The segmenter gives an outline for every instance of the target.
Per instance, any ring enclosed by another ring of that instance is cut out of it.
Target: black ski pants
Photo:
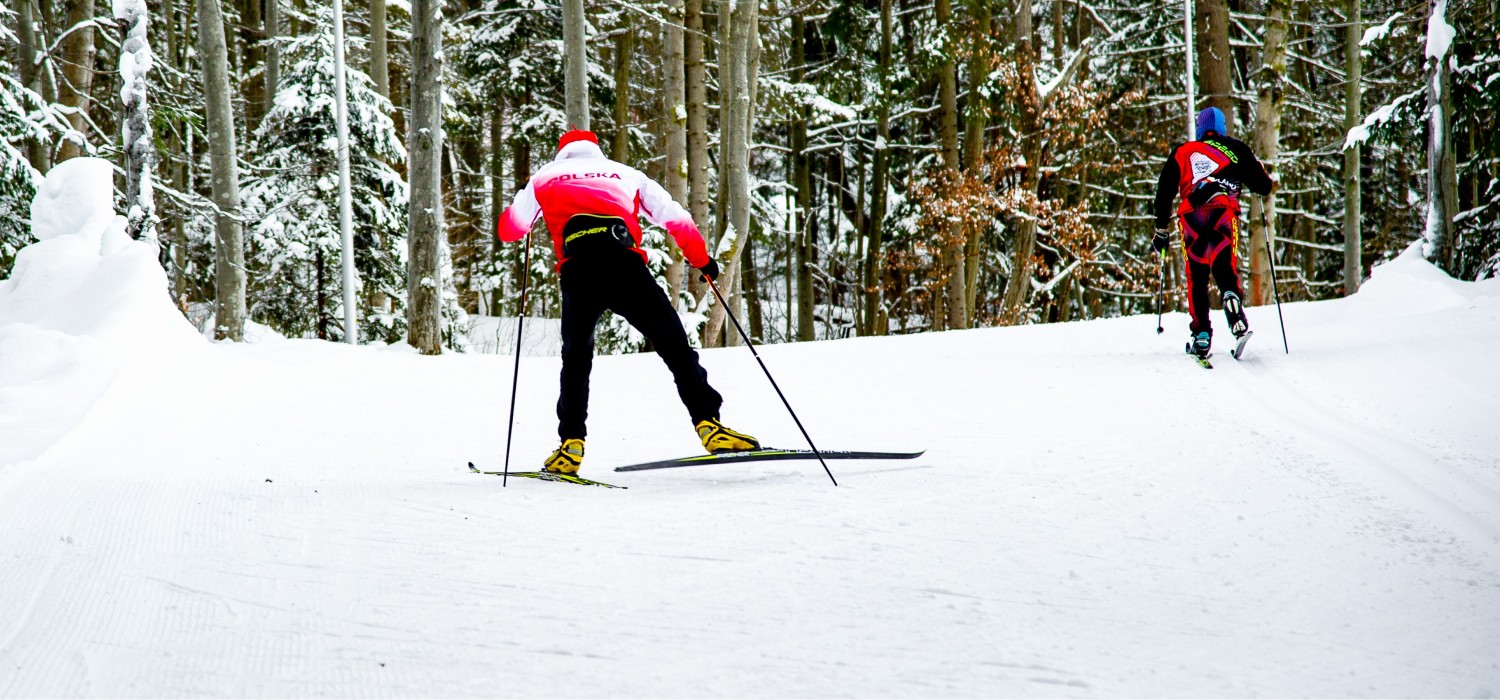
[[[675,310],[637,252],[601,236],[596,245],[571,247],[560,272],[562,299],[562,366],[557,409],[560,439],[584,438],[596,325],[606,308],[623,318],[649,340],[673,375],[679,395],[694,423],[718,416],[723,397],[708,384],[707,375],[687,337]]]
[[[1184,214],[1182,219],[1191,322],[1190,329],[1193,333],[1212,330],[1209,314],[1211,309],[1207,288],[1211,277],[1222,294],[1232,293],[1243,299],[1235,255],[1238,238],[1238,209],[1223,207],[1209,207]],[[1243,319],[1243,312],[1234,315],[1226,308],[1225,313],[1231,327],[1239,320]]]

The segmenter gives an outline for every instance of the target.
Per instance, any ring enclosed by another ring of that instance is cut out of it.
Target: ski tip
[[[480,473],[480,471],[472,461],[468,463],[468,469],[472,472]]]

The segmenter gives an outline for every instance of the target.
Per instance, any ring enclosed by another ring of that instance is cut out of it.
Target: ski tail
[[[1236,360],[1242,359],[1245,347],[1250,338],[1253,334],[1253,331],[1246,331],[1238,340],[1235,347],[1231,352],[1231,356]]]
[[[864,460],[895,460],[914,459],[924,454],[925,450],[913,452],[853,451],[822,451],[782,449],[763,449],[749,451],[720,453],[648,462],[616,467],[615,472],[628,472],[672,468],[748,462],[797,460],[815,460],[820,455],[825,459]]]

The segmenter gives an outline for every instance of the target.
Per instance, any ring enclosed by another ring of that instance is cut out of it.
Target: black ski
[[[625,472],[731,463],[766,461],[799,460],[817,460],[818,453],[808,450],[772,449],[731,452],[655,461],[618,467],[614,471]],[[833,451],[823,450],[820,455],[825,459],[892,460],[914,459],[924,454],[925,450],[913,452],[845,451]]]
[[[1245,346],[1253,333],[1253,331],[1246,331],[1244,335],[1239,338],[1234,349],[1231,351],[1231,355],[1235,360],[1239,360],[1242,358]]]
[[[611,488],[624,489],[629,487],[614,485],[592,480],[574,475],[570,475],[546,472],[526,471],[528,472],[509,472],[508,476],[518,478],[528,478],[536,480]],[[467,465],[471,472],[479,474],[502,476],[506,473],[498,471],[481,471],[471,462]]]

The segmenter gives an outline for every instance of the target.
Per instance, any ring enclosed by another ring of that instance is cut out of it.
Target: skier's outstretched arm
[[[536,219],[541,212],[530,181],[527,186],[516,195],[511,205],[503,212],[498,223],[498,238],[504,242],[513,242],[521,240],[529,233]]]
[[[695,268],[702,269],[712,262],[706,250],[706,244],[697,226],[688,212],[672,198],[668,192],[656,182],[642,175],[642,183],[637,195],[641,206],[641,210],[649,221],[667,230],[682,250],[688,263]]]
[[[1236,151],[1239,158],[1240,180],[1249,190],[1258,195],[1264,196],[1270,194],[1274,187],[1274,183],[1263,164],[1248,146],[1242,144]]]
[[[1160,174],[1155,196],[1154,207],[1155,226],[1157,230],[1167,229],[1171,227],[1172,206],[1177,193],[1178,185],[1181,175],[1181,171],[1176,159],[1175,147],[1164,164]]]

